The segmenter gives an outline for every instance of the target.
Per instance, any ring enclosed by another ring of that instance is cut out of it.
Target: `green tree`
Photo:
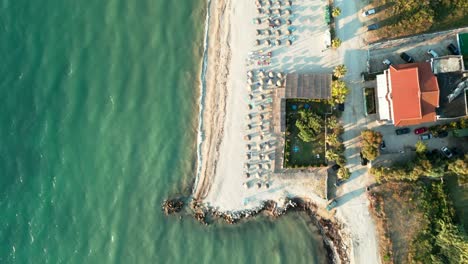
[[[339,159],[340,155],[335,150],[331,149],[327,149],[326,154],[326,159],[330,161],[335,161]]]
[[[332,10],[332,17],[336,18],[337,17],[341,15],[341,9],[337,7],[334,7]]]
[[[344,81],[340,80],[334,80],[336,81],[332,81],[332,92],[331,90],[332,96],[332,103],[340,104],[345,102],[347,94],[349,93],[349,90]]]
[[[338,127],[339,123],[338,118],[337,120],[336,116],[331,116],[327,118],[327,125],[328,129],[332,129],[332,130]]]
[[[333,75],[337,78],[343,78],[346,74],[347,73],[347,69],[345,65],[341,64],[341,65],[336,66],[333,71]]]
[[[422,141],[418,141],[415,145],[417,155],[418,154],[422,154],[426,153],[427,149],[427,145],[423,142]]]
[[[368,159],[369,160],[375,160],[380,154],[380,145],[382,141],[382,133],[371,130],[365,130],[361,132],[361,151],[364,157]]]
[[[326,143],[327,143],[332,146],[337,146],[340,142],[339,143],[338,135],[337,135],[333,133],[328,133],[326,139]]]
[[[351,174],[348,168],[341,167],[338,171],[337,174],[340,179],[345,179],[345,180],[350,178]]]
[[[331,46],[332,48],[336,49],[340,47],[342,42],[341,39],[337,38],[333,38],[335,39],[332,39]]]
[[[323,125],[323,120],[316,113],[306,110],[303,110],[299,111],[299,117],[296,121],[296,126],[299,130],[299,131],[298,135],[301,140],[305,142],[309,142],[313,141],[317,134],[321,132]]]

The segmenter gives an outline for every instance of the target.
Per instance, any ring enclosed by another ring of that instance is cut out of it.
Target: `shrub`
[[[336,81],[332,81],[332,92],[331,90],[332,96],[332,103],[340,104],[345,102],[347,94],[349,93],[349,90],[344,81],[340,80],[334,80]]]
[[[342,42],[341,39],[337,38],[334,38],[331,43],[331,47],[335,49],[340,47]]]
[[[382,135],[380,132],[376,132],[372,130],[365,130],[361,132],[361,149],[363,157],[367,158],[369,160],[375,160],[380,154],[380,145],[382,141]]]
[[[337,78],[343,78],[346,74],[347,73],[347,69],[345,65],[341,64],[341,65],[336,66],[333,71],[333,75]]]
[[[334,7],[332,10],[332,17],[336,18],[337,17],[341,15],[341,9],[337,7]]]

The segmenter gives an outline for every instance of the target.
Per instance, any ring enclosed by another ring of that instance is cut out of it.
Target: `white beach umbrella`
[[[259,78],[259,84],[262,85],[264,84],[264,81],[262,77],[260,80]]]
[[[280,72],[278,72],[277,75],[278,78],[282,79],[283,78],[283,74]]]
[[[278,87],[281,87],[282,85],[282,83],[279,79],[276,83],[277,88]]]
[[[257,46],[261,44],[261,41],[259,40],[257,38],[255,43]]]
[[[253,77],[253,71],[248,71],[247,73],[248,77],[251,77],[249,78]]]
[[[281,9],[276,9],[275,12],[277,14],[281,14]]]
[[[270,71],[268,74],[268,75],[270,78],[274,78],[274,73]]]
[[[277,30],[276,33],[277,36],[280,36],[281,34],[281,30]]]
[[[273,84],[273,79],[269,79],[267,83],[269,85],[273,85],[274,83]]]
[[[260,189],[262,185],[261,183],[257,183],[257,188]]]
[[[267,40],[266,43],[268,46],[271,46],[271,41],[269,40]]]
[[[278,38],[275,43],[278,47],[279,46],[281,45],[281,42]]]
[[[252,78],[248,78],[248,80],[247,81],[249,85],[253,84],[253,79]]]
[[[287,40],[287,45],[290,46],[292,45],[292,41],[291,40]]]

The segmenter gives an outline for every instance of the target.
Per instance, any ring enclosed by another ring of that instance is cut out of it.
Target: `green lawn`
[[[298,111],[307,107],[306,105],[308,105],[310,109],[319,115],[324,117],[326,113],[330,110],[330,106],[328,103],[320,102],[315,100],[293,99],[288,99],[286,102],[286,134],[285,157],[283,166],[286,168],[303,167],[314,167],[326,165],[325,162],[325,139],[324,130],[311,142],[303,142],[298,136],[299,131],[295,124],[298,117]]]

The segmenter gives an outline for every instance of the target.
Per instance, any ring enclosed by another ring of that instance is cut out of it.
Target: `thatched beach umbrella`
[[[262,164],[258,164],[258,169],[262,169]]]
[[[245,174],[246,178],[250,178],[250,173],[246,172]]]
[[[246,140],[250,141],[252,139],[250,135],[247,135],[243,138]]]
[[[279,46],[281,45],[281,42],[278,38],[275,43],[278,47]]]
[[[280,36],[281,34],[281,30],[277,30],[276,33],[277,36]]]
[[[244,167],[247,169],[250,169],[250,164],[249,163],[245,163]]]
[[[275,13],[281,15],[281,9],[277,9],[276,8]]]
[[[272,84],[273,86],[273,79],[269,79],[267,83],[267,84],[271,86]]]
[[[288,6],[292,6],[292,1],[288,1],[286,2]]]
[[[260,114],[260,119],[263,120],[264,120],[265,116],[262,114]]]
[[[262,31],[258,29],[256,31],[256,35],[258,36],[262,34]]]
[[[266,183],[265,186],[268,190],[270,187],[269,183]]]
[[[250,121],[253,117],[251,114],[248,114],[247,116]]]
[[[291,25],[292,23],[292,21],[288,19],[287,22],[286,20],[287,25]]]
[[[281,20],[280,19],[276,19],[275,22],[276,25],[280,26],[281,24]]]
[[[267,10],[266,8],[266,13],[269,15],[273,14],[272,13],[272,11],[269,7]]]
[[[258,14],[262,14],[263,13],[263,9],[261,8],[257,8],[257,12]]]
[[[253,71],[248,71],[247,73],[248,77],[253,77]]]
[[[257,46],[261,44],[261,41],[259,40],[257,38],[255,43]]]
[[[256,24],[261,24],[261,19],[260,18],[256,18],[255,21]]]
[[[251,159],[251,155],[250,154],[246,154],[246,159],[250,160]]]
[[[271,168],[271,164],[269,163],[266,164],[267,169],[270,169]]]
[[[292,33],[292,31],[288,29],[286,32],[287,35],[291,35]]]
[[[287,9],[286,12],[289,16],[290,15],[292,14],[292,10],[291,9]]]
[[[246,146],[247,150],[251,150],[251,145],[250,144],[246,144]]]
[[[248,189],[248,187],[247,183],[244,182],[243,185],[244,188],[247,189]]]
[[[269,30],[266,30],[266,33],[269,37],[272,33],[271,30],[267,29]]]
[[[262,185],[260,184],[262,183],[257,183],[257,188],[260,189]]]
[[[260,98],[263,100],[267,97],[263,94],[261,94]]]
[[[252,127],[249,123],[246,127],[248,131],[249,130],[253,128]]]
[[[253,108],[253,107],[250,103],[248,106],[248,110],[252,110]],[[249,124],[249,126],[250,126],[250,125]],[[250,129],[250,128],[249,127],[249,129]]]
[[[266,43],[268,46],[271,46],[271,41],[269,40],[267,40]]]
[[[292,45],[292,41],[291,40],[287,40],[287,45],[290,46]]]
[[[251,94],[249,94],[249,100],[253,100],[253,95]]]
[[[248,78],[248,80],[247,81],[249,85],[252,85],[253,83],[253,78]]]
[[[272,6],[273,4],[271,0],[268,0],[267,3],[269,6]]]

